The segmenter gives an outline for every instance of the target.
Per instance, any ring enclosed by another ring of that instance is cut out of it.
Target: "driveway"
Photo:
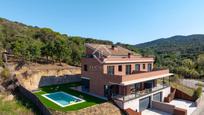
[[[187,115],[191,115],[193,112],[194,110],[195,112],[196,108],[195,102],[185,100],[179,99],[175,99],[173,100],[168,104],[170,104],[180,108],[188,110],[187,111]]]
[[[169,113],[165,113],[167,112],[160,111],[156,109],[150,108],[151,109],[147,109],[143,111],[142,110],[142,115],[172,115]]]

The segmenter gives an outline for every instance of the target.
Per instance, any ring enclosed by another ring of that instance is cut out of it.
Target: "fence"
[[[36,104],[35,105],[40,111],[42,115],[51,115],[51,113],[49,111],[40,101],[35,95],[26,89],[22,86],[20,85],[21,86],[17,86],[16,89],[20,95],[32,101],[34,103],[32,104]]]

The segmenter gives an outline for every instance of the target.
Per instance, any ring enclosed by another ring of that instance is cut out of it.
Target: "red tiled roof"
[[[134,52],[120,46],[114,46],[114,50],[112,47],[112,45],[97,44],[86,43],[85,45],[88,47],[94,49],[92,50],[96,50],[106,56],[127,56],[129,52],[130,54],[131,52],[131,54],[136,56],[140,56],[141,55]]]

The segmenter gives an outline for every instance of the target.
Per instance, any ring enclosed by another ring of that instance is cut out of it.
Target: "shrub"
[[[0,74],[1,78],[5,80],[6,79],[10,77],[11,75],[11,74],[8,68],[4,68]]]
[[[2,59],[0,57],[0,66],[3,66],[4,64]]]
[[[174,82],[179,83],[179,78],[180,80],[181,76],[177,74],[174,75],[174,76],[170,78],[171,82]]]
[[[200,97],[202,94],[202,87],[199,86],[196,90],[195,89],[194,95],[196,99]]]

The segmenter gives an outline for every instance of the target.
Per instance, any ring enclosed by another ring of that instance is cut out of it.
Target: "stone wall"
[[[53,85],[57,84],[61,84],[73,82],[77,82],[81,81],[80,74],[75,74],[77,75],[71,75],[57,76],[42,76],[39,82],[39,87]]]
[[[36,71],[28,70],[24,71],[20,73],[17,73],[16,76],[18,80],[21,84],[22,85],[27,89],[31,91],[34,90],[38,89],[39,87],[44,86],[52,85],[65,83],[74,82],[80,81],[80,72],[81,72],[79,68],[77,69],[67,69],[49,70],[34,70]]]

